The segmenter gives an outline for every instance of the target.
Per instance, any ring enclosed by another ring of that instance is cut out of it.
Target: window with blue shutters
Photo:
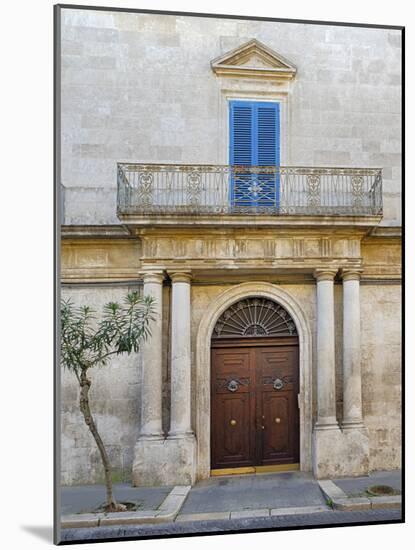
[[[234,166],[268,166],[272,167],[280,165],[280,103],[249,101],[230,101],[230,164]],[[279,208],[279,174],[256,170],[251,172],[235,169],[231,179],[230,201],[233,207]]]

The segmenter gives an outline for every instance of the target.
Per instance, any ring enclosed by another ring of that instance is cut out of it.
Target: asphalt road
[[[373,522],[401,522],[401,510],[397,509],[374,510],[346,512],[334,511],[302,515],[244,519],[235,520],[176,522],[160,524],[154,524],[135,526],[121,526],[75,529],[68,529],[62,530],[61,538],[62,544],[80,541],[100,541],[118,538],[128,539],[182,536],[188,534],[205,534],[224,533],[230,531],[244,531],[273,530],[306,527],[332,526],[338,524],[355,524]]]

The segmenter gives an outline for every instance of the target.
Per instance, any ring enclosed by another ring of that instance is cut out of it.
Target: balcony
[[[259,166],[193,165],[167,165],[127,163],[117,163],[117,214],[121,221],[134,224],[169,223],[220,223],[225,221],[239,225],[243,220],[258,223],[269,221],[273,225],[301,219],[305,223],[334,223],[341,219],[343,224],[358,222],[368,225],[377,224],[382,217],[382,170],[377,168],[363,168]]]

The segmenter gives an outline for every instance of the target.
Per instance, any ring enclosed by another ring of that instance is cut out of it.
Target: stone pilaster
[[[155,300],[154,307],[155,321],[150,326],[151,336],[142,344],[143,373],[142,378],[141,422],[140,438],[151,439],[159,439],[163,437],[162,426],[162,296],[163,274],[160,272],[143,273],[143,296],[152,296]]]
[[[191,289],[191,276],[188,272],[171,273],[172,289],[171,336],[171,418],[169,438],[193,435],[191,427],[191,312],[191,299],[190,295]]]
[[[362,424],[362,412],[360,377],[360,320],[359,279],[356,270],[343,275],[343,285],[346,281],[346,286],[343,304],[344,309],[343,322],[343,357],[345,416],[341,431],[336,418],[334,334],[334,281],[335,271],[325,270],[316,270],[315,275],[317,282],[317,395],[318,414],[313,433],[313,473],[318,478],[325,478],[368,474],[369,452],[367,433]]]
[[[149,271],[141,274],[143,278],[143,296],[151,295],[155,300],[154,307],[155,319],[150,326],[151,335],[143,344],[141,349],[143,370],[142,375],[141,410],[141,424],[138,439],[135,446],[133,466],[133,485],[155,485],[164,483],[160,468],[159,460],[163,455],[165,439],[162,429],[162,293],[164,276],[162,271]]]
[[[314,275],[317,281],[317,396],[318,412],[317,421],[315,427],[316,430],[338,428],[336,416],[335,379],[335,341],[334,318],[334,282],[335,270],[316,270]]]
[[[328,269],[315,270],[317,298],[317,330],[316,347],[317,369],[317,419],[313,432],[313,473],[318,478],[331,477],[335,474],[341,461],[341,455],[343,439],[336,417],[335,381],[335,341],[334,318],[334,278],[337,271]]]
[[[341,274],[343,281],[343,414],[342,429],[363,428],[362,409],[361,372],[360,311],[360,270],[342,270]]]
[[[171,319],[171,413],[170,429],[166,443],[166,447],[169,457],[169,462],[165,469],[166,479],[177,484],[191,484],[195,482],[196,464],[196,441],[191,425],[191,276],[190,272],[173,272],[169,273],[172,282]]]

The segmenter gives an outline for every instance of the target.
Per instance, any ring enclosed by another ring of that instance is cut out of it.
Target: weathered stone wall
[[[392,285],[362,285],[361,290],[362,384],[362,392],[364,420],[369,432],[370,456],[370,468],[374,470],[400,468],[401,464],[401,328],[400,324],[401,306],[401,288],[399,284]]]
[[[371,450],[371,469],[399,467],[400,443],[400,328],[399,324],[400,302],[400,248],[398,239],[365,239],[362,248],[364,273],[361,291],[363,397],[365,421],[369,430]],[[137,241],[129,239],[71,239],[64,241],[62,261],[63,275],[66,282],[84,279],[91,283],[65,285],[63,294],[72,296],[76,303],[89,303],[99,311],[104,303],[113,299],[121,299],[129,288],[139,288],[136,278],[140,246]],[[136,358],[116,358],[110,366],[98,374],[93,372],[92,398],[104,439],[108,443],[117,479],[130,479],[132,448],[137,437],[140,418],[140,360]],[[78,391],[74,378],[67,373],[63,378],[62,390],[63,408],[63,467],[62,478],[64,483],[92,482],[102,480],[102,471],[95,445],[78,411]],[[195,341],[197,328],[208,305],[233,284],[247,279],[234,272],[233,277],[224,278],[229,283],[220,283],[218,279],[209,284],[197,282],[192,286],[192,316],[193,422],[195,418]],[[165,286],[163,304],[163,427],[166,432],[169,426],[169,372],[170,288]],[[335,284],[336,386],[337,416],[342,419],[342,284]],[[315,348],[315,282],[309,278],[308,282],[283,283],[277,279],[279,285],[291,294],[301,305],[309,320]],[[316,365],[313,361],[313,405],[314,417],[316,412]],[[129,283],[115,284],[108,281],[120,276],[130,279]],[[96,280],[104,281],[97,285]],[[272,275],[266,279],[272,281]]]
[[[362,380],[364,420],[369,432],[370,446],[370,470],[400,467],[400,327],[398,323],[400,312],[400,285],[361,284],[362,365]],[[137,439],[140,422],[140,379],[141,367],[139,355],[114,359],[108,366],[92,373],[91,405],[101,433],[106,444],[114,467],[115,479],[130,480],[134,445]],[[77,382],[71,373],[64,373],[62,379],[62,483],[67,484],[100,482],[103,477],[100,459],[94,443],[79,411]],[[224,284],[197,284],[192,286],[192,418],[194,423],[196,402],[195,381],[195,343],[198,326],[208,305],[231,285]],[[74,302],[90,304],[99,312],[104,303],[113,300],[121,300],[127,290],[138,286],[102,286],[88,287],[65,287],[63,297],[71,296]],[[163,350],[163,427],[167,432],[169,424],[169,340],[167,335],[169,330],[169,287],[164,288]],[[341,284],[335,284],[336,354],[336,390],[338,418],[342,416],[342,288]],[[292,295],[302,307],[309,321],[315,349],[315,284],[287,284],[280,287]],[[316,415],[316,366],[314,353],[313,360],[313,411]]]
[[[90,393],[91,409],[101,435],[108,451],[114,472],[114,480],[130,481],[134,445],[138,437],[141,414],[140,408],[141,382],[141,358],[139,353],[129,356],[115,357],[104,367],[91,369],[90,376],[92,383]],[[78,484],[102,482],[104,478],[101,460],[94,441],[79,410],[79,387],[75,376],[70,372],[62,371],[61,392],[61,446],[62,450],[61,471],[61,480],[63,484]],[[122,302],[126,293],[136,289],[141,292],[142,284],[124,284],[120,285],[65,285],[62,291],[62,299],[70,298],[75,305],[89,305],[94,309],[98,318],[105,303],[112,301]],[[169,288],[165,288],[163,294],[163,402],[164,406],[163,423],[164,430],[168,429],[169,415],[168,406],[170,393],[168,360],[169,350],[168,328],[169,322]]]
[[[183,163],[228,163],[228,150],[226,130],[227,114],[218,80],[210,67],[211,60],[253,38],[258,39],[293,63],[299,69],[291,88],[285,133],[282,137],[284,164],[382,167],[384,178],[384,224],[400,224],[401,146],[400,98],[401,94],[400,58],[401,54],[400,31],[393,30],[171,16],[62,9],[62,183],[65,188],[65,224],[119,223],[116,214],[116,161]]]

